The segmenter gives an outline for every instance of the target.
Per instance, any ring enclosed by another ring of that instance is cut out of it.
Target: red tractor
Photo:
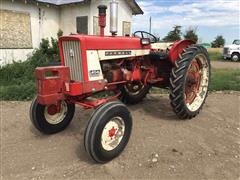
[[[47,134],[51,134],[59,132],[65,129],[69,124],[73,118],[76,104],[86,108],[95,108],[94,112],[91,116],[85,131],[84,140],[85,149],[92,159],[100,163],[108,162],[119,155],[124,149],[128,142],[131,133],[132,125],[132,118],[130,113],[124,103],[129,104],[134,104],[140,102],[147,94],[152,87],[164,88],[170,90],[170,99],[173,110],[180,119],[190,119],[196,116],[201,109],[207,96],[210,77],[210,61],[206,49],[189,40],[178,41],[169,46],[167,43],[158,43],[157,38],[147,32],[139,31],[135,33],[133,37],[122,37],[116,36],[117,22],[117,2],[114,1],[110,3],[111,24],[110,27],[112,36],[104,36],[104,30],[106,23],[106,11],[107,7],[103,5],[99,6],[99,14],[100,36],[80,35],[73,35],[61,37],[59,41],[59,45],[61,61],[61,66],[40,67],[36,68],[37,96],[33,101],[30,110],[30,115],[33,125],[40,131]]]

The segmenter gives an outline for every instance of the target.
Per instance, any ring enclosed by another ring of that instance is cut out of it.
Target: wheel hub
[[[117,128],[116,130],[114,126],[113,125],[112,129],[109,130],[109,137],[111,138],[115,136],[116,134],[116,132]]]
[[[110,151],[116,148],[120,143],[123,137],[125,130],[125,125],[123,119],[120,117],[114,117],[106,124],[103,130],[101,137],[101,142],[103,149],[107,150],[105,151]]]
[[[200,67],[198,63],[195,58],[191,64],[189,70],[188,68],[187,77],[186,86],[185,90],[186,98],[186,103],[187,103],[191,104],[194,100],[197,95],[198,91],[199,91],[199,87],[201,79],[201,72]]]
[[[55,115],[58,111],[57,105],[51,105],[47,107],[47,111],[49,115]]]
[[[144,87],[144,86],[141,82],[133,81],[135,82],[127,83],[125,87],[125,88],[130,94],[135,95],[139,93]]]
[[[206,96],[208,88],[209,78],[209,66],[207,60],[205,56],[201,54],[198,54],[192,61],[188,69],[186,74],[185,87],[185,101],[186,105],[190,111],[195,111],[200,108]]]
[[[234,61],[238,61],[238,55],[233,55],[232,60]]]
[[[44,112],[44,116],[47,122],[54,125],[61,123],[64,119],[67,113],[67,105],[65,101],[63,101],[58,105],[53,105],[55,104],[47,106],[46,105]]]

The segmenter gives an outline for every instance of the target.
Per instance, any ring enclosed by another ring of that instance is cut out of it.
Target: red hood
[[[124,37],[114,36],[116,37],[110,36],[106,36],[102,37],[100,36],[80,35],[72,35],[68,36],[64,36],[60,38],[60,42],[63,41],[72,40],[76,40],[80,41],[82,48],[84,48],[87,50],[120,50],[139,49],[150,49],[150,45],[146,46],[142,46],[140,40],[140,38],[132,37]]]

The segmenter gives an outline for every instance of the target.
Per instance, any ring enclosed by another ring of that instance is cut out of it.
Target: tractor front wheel
[[[92,115],[88,123],[86,130],[85,129],[84,142],[85,148],[87,152],[93,160],[99,163],[104,163],[109,161],[118,156],[124,149],[127,144],[130,137],[132,126],[132,118],[130,113],[124,104],[120,102],[109,102],[97,108]]]
[[[196,45],[192,45],[187,48],[184,51],[179,57],[179,59],[175,62],[175,66],[172,70],[170,77],[170,95],[171,105],[174,111],[180,119],[190,119],[196,116],[200,111],[207,97],[210,78],[210,60],[206,49],[200,46]]]
[[[51,134],[59,132],[65,129],[70,123],[74,115],[75,110],[75,106],[74,104],[70,104],[65,101],[60,102],[58,106],[54,104],[46,106],[44,105],[39,104],[36,97],[35,97],[32,102],[30,109],[30,118],[34,127],[40,131],[41,132],[47,134]]]

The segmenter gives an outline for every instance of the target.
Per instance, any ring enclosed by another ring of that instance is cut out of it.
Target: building
[[[110,19],[109,14],[109,6],[110,0],[1,0],[0,9],[0,65],[8,64],[14,61],[23,60],[27,59],[35,48],[38,48],[42,38],[57,37],[57,32],[61,29],[64,35],[75,34],[77,33],[82,34],[97,35],[99,34],[98,19],[98,10],[97,5],[104,4],[108,6],[107,13],[107,25],[105,29],[105,34],[109,34],[109,24]],[[144,14],[143,12],[136,2],[135,0],[118,0],[119,6],[118,35],[122,35],[131,34],[131,29],[132,15]]]

